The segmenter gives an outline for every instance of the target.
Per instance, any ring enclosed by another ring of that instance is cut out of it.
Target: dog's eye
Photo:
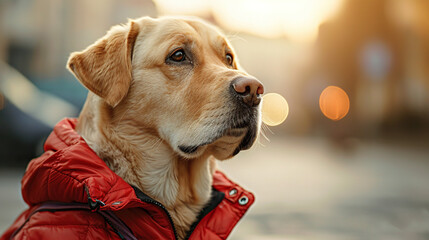
[[[226,53],[226,61],[228,65],[232,66],[233,64],[233,56],[232,55],[228,53],[227,55]]]
[[[179,49],[175,51],[169,56],[169,59],[175,62],[181,62],[185,60],[186,60],[186,55],[183,49]]]

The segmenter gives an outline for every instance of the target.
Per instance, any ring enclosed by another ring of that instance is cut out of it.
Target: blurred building
[[[304,84],[304,91],[318,91],[329,85],[335,85],[341,87],[349,94],[351,105],[349,115],[338,124],[337,134],[344,135],[372,136],[380,134],[389,134],[393,132],[419,132],[426,127],[429,119],[429,73],[428,68],[429,30],[429,2],[424,0],[346,0],[343,5],[341,10],[335,17],[321,24],[316,45],[317,57],[311,77]],[[324,121],[318,112],[313,111],[309,117],[314,123]],[[314,99],[306,102],[315,103]]]
[[[156,16],[155,4],[150,0],[127,0],[123,1],[115,0],[93,0],[89,1],[81,0],[72,1],[60,0],[10,0],[0,2],[1,8],[0,16],[1,24],[1,36],[2,46],[0,50],[1,56],[14,67],[24,74],[36,75],[44,78],[53,77],[64,74],[66,61],[71,51],[81,50],[105,34],[112,25],[126,23],[128,18],[134,18],[144,16]]]
[[[56,96],[60,102],[64,100],[74,105],[76,109],[80,109],[86,96],[86,91],[65,68],[68,57],[71,52],[82,50],[106,33],[112,25],[126,23],[129,18],[135,18],[143,16],[156,16],[156,9],[154,3],[150,0],[93,0],[89,1],[81,0],[68,1],[64,0],[6,0],[0,2],[0,81],[12,76],[4,69],[15,69],[29,80],[29,84],[25,83],[24,87],[34,85],[35,96],[50,95],[49,100]],[[0,165],[9,166],[25,166],[30,159],[41,153],[44,140],[51,130],[51,125],[39,120],[37,114],[47,115],[45,111],[56,111],[52,101],[41,101],[35,98],[23,103],[27,106],[19,106],[3,95],[12,94],[10,90],[1,89],[1,81],[0,83]],[[19,83],[14,81],[16,89],[14,99],[25,98],[29,96],[28,88],[19,89]],[[76,117],[78,111],[69,111],[70,114],[61,117]],[[7,68],[2,66],[7,63]],[[28,81],[21,77],[22,81]]]

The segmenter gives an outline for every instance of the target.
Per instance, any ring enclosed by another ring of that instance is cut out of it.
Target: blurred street
[[[13,0],[0,2],[0,234],[6,229],[26,206],[21,198],[20,181],[29,160],[41,154],[43,144],[55,123],[65,117],[77,117],[89,91],[65,68],[69,53],[83,49],[104,35],[111,26],[144,16],[190,15],[199,17],[221,29],[230,40],[242,67],[251,75],[263,82],[265,93],[278,93],[286,100],[291,110],[284,124],[264,130],[270,141],[261,137],[251,150],[243,152],[233,159],[218,164],[231,178],[256,195],[256,202],[228,239],[235,240],[386,240],[429,240],[429,4],[429,0],[234,0],[182,0],[97,0],[87,1]],[[326,95],[326,89],[340,90]],[[279,111],[278,104],[271,104],[275,111]]]
[[[352,141],[348,152],[339,149],[323,139],[295,138],[279,138],[271,137],[271,143],[257,146],[252,150],[239,154],[237,158],[221,164],[222,168],[233,178],[256,194],[256,202],[230,238],[235,240],[248,239],[270,239],[328,240],[369,239],[410,240],[429,239],[429,176],[428,147],[418,149],[416,144],[409,148],[397,148],[394,143]]]
[[[0,214],[0,235],[9,227],[16,218],[26,207],[26,205],[21,196],[21,186],[20,181],[25,170],[25,169],[20,170],[16,169],[10,169],[0,168],[0,189],[1,195]]]
[[[234,180],[256,194],[256,202],[231,235],[230,240],[255,239],[271,240],[278,239],[314,240],[359,239],[420,240],[429,239],[429,175],[428,148],[422,143],[409,143],[405,148],[403,143],[395,142],[349,140],[348,149],[342,149],[324,139],[296,137],[278,137],[269,133],[271,143],[262,138],[251,150],[242,152],[234,159],[220,163],[219,166]],[[20,196],[20,178],[24,171],[7,171],[3,169],[0,173],[0,190],[2,197],[0,208],[0,232],[4,231],[25,206]],[[401,148],[395,147],[401,143]]]

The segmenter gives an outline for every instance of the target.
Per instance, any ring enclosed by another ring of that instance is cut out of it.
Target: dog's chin
[[[230,158],[237,154],[241,150],[242,150],[241,146],[248,143],[243,143],[244,141],[248,141],[246,137],[249,131],[249,128],[236,128],[227,130],[226,134],[218,139],[216,141],[209,145],[209,151],[216,159],[223,160]]]
[[[189,146],[184,145],[178,146],[178,153],[185,158],[189,159],[198,157],[205,153],[208,153],[216,158],[220,160],[224,160],[232,157],[239,153],[241,150],[245,150],[250,148],[253,144],[256,139],[258,128],[252,126],[250,127],[236,128],[232,128],[222,131],[221,134],[212,140],[206,142],[199,145]]]

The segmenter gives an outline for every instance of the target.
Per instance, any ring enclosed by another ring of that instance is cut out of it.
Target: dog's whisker
[[[275,135],[275,134],[269,127],[269,126],[264,123],[263,125],[267,131],[268,130],[271,134]]]
[[[262,135],[262,134],[261,132],[258,136],[257,141],[258,145],[263,146],[261,147],[265,147],[265,146],[262,142],[260,137],[258,137]]]
[[[270,139],[266,136],[265,132],[261,130],[260,132],[260,136],[262,136],[264,138],[269,142],[270,142]],[[260,140],[260,138],[257,139]]]
[[[260,133],[269,143],[270,141],[270,140],[267,135],[266,132],[267,131],[268,131],[274,135],[274,133],[270,130],[268,126],[263,123],[261,126],[261,130]]]

